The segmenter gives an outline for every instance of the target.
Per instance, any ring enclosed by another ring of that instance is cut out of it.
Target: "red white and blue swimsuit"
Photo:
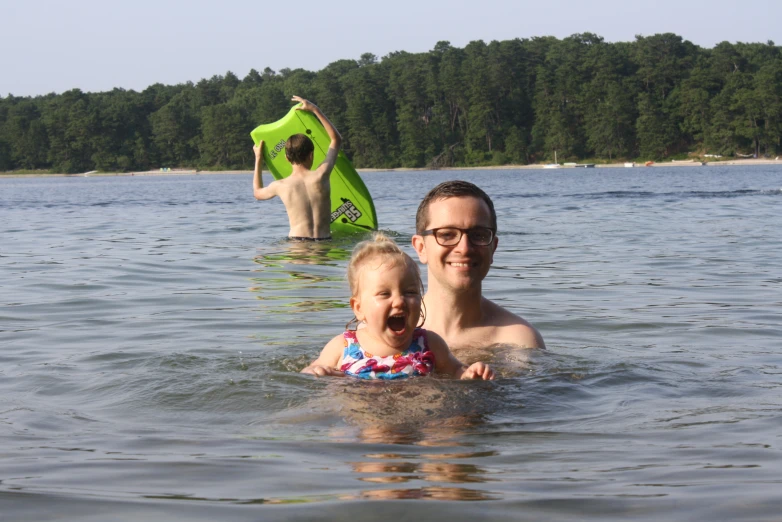
[[[365,379],[397,379],[415,376],[426,376],[433,371],[435,360],[434,354],[428,348],[426,337],[426,330],[417,327],[414,332],[410,346],[399,354],[388,356],[374,356],[359,346],[355,331],[345,331],[343,335],[345,342],[340,368],[347,375]]]

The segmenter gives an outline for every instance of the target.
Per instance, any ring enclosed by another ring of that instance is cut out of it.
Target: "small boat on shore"
[[[625,168],[631,168],[635,167],[635,163],[633,162],[625,162],[624,165]]]
[[[548,169],[560,168],[560,166],[557,160],[557,152],[555,149],[554,154],[554,158],[555,162],[553,163],[548,164],[544,164],[543,168]]]

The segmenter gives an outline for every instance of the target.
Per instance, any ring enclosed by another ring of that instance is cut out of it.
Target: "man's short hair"
[[[290,136],[285,145],[285,149],[286,157],[291,164],[301,164],[305,163],[314,150],[314,145],[311,139],[304,134],[299,133]]]
[[[496,212],[491,198],[481,189],[470,182],[458,180],[453,180],[441,183],[428,192],[420,204],[416,214],[416,233],[420,234],[426,230],[428,225],[428,210],[431,203],[437,201],[457,197],[475,197],[484,201],[487,205],[490,211],[490,227],[496,234],[497,228],[497,221]]]

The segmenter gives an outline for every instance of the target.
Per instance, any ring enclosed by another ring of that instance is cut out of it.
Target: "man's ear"
[[[418,255],[419,261],[424,264],[427,264],[427,256],[424,238],[423,236],[417,234],[412,237],[411,243],[413,247]]]
[[[494,253],[495,253],[498,246],[498,241],[499,241],[497,236],[495,236],[492,243],[490,260],[490,264],[493,263],[493,259]]]

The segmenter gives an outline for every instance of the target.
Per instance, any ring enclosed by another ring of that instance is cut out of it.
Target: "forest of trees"
[[[720,43],[712,49],[701,48],[672,33],[637,38],[632,42],[607,43],[597,35],[586,33],[563,38],[545,37],[490,42],[475,41],[460,49],[442,41],[427,53],[394,52],[380,59],[368,53],[355,60],[339,60],[317,72],[295,69],[252,71],[242,80],[232,73],[174,86],[155,84],[140,92],[119,90],[88,94],[77,89],[45,96],[0,98],[0,171],[45,169],[56,172],[123,171],[176,167],[207,169],[251,169],[253,158],[249,133],[257,125],[277,120],[289,110],[291,94],[300,95],[317,103],[341,131],[346,152],[357,168],[426,167],[522,164],[553,160],[555,150],[559,160],[622,159],[656,160],[694,152],[729,155],[739,154],[778,155],[782,150],[782,53],[774,43]]]

